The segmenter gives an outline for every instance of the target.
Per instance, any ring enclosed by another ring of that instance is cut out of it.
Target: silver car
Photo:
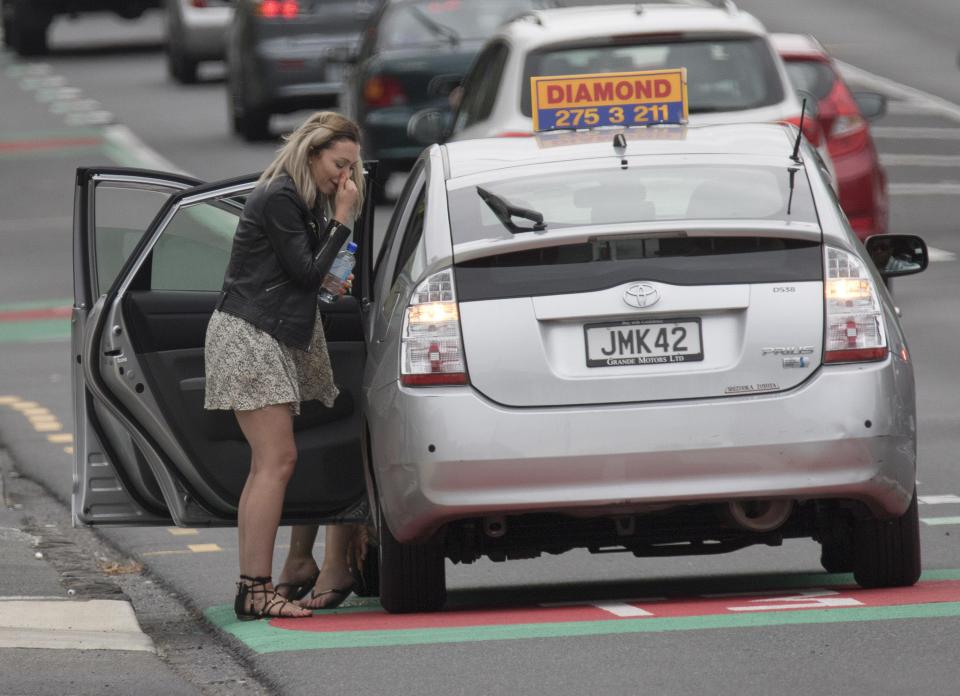
[[[917,236],[885,235],[860,244],[840,210],[818,157],[790,125],[759,124],[544,133],[532,138],[465,141],[426,149],[411,171],[374,262],[370,207],[355,232],[361,248],[354,294],[324,308],[328,340],[342,394],[333,409],[307,408],[295,424],[301,462],[285,502],[284,522],[372,518],[378,529],[378,552],[368,556],[380,575],[365,587],[391,612],[434,610],[445,602],[445,560],[512,559],[583,548],[648,556],[717,553],[799,537],[821,542],[823,566],[869,587],[912,585],[920,575],[913,368],[884,277],[914,273],[927,267],[927,248]],[[202,411],[204,328],[213,309],[249,178],[204,185],[171,175],[115,169],[84,169],[77,178],[75,330],[73,340],[77,423],[75,519],[84,524],[233,524],[249,453],[230,413]]]
[[[232,19],[234,0],[165,0],[165,20],[167,36],[165,49],[169,75],[178,82],[187,84],[196,82],[199,62],[225,59],[227,29]]]

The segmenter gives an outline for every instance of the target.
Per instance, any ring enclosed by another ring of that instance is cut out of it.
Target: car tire
[[[198,70],[198,62],[185,55],[179,48],[174,45],[168,45],[167,50],[167,65],[169,75],[176,81],[182,84],[193,84],[197,82]]]
[[[228,88],[229,110],[233,132],[248,142],[255,142],[269,139],[271,135],[269,128],[270,113],[247,103],[241,89],[235,80],[231,79]]]
[[[5,42],[21,56],[25,57],[43,55],[48,52],[48,30],[52,20],[50,16],[34,14],[29,10],[31,0],[5,0],[4,5],[4,28]]]
[[[378,505],[379,531],[380,603],[388,613],[406,613],[435,611],[442,608],[446,600],[445,560],[440,545],[435,540],[421,544],[402,544],[395,539],[384,521]]]
[[[865,519],[856,521],[854,532],[854,579],[863,588],[901,587],[914,585],[922,574],[917,493],[915,489],[910,506],[903,515],[892,520]]]

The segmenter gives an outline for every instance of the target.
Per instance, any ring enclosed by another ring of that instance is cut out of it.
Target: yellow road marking
[[[170,534],[175,536],[196,535],[199,533],[196,529],[186,528],[167,528],[167,530]]]
[[[45,413],[47,414],[41,415],[28,416],[28,420],[32,423],[36,424],[39,423],[54,422],[58,420],[57,416],[51,413]]]
[[[71,446],[67,446],[63,448],[64,452],[71,455],[74,453],[74,448]]]
[[[23,411],[35,408],[40,407],[40,404],[33,402],[29,402],[17,401],[19,402],[9,404],[16,410]]]
[[[49,409],[40,407],[38,408],[27,409],[21,411],[24,415],[30,417],[48,415],[52,415]]]
[[[68,443],[73,441],[73,435],[69,433],[58,433],[46,436],[48,441],[54,443]]]
[[[210,543],[206,544],[191,544],[187,547],[193,552],[197,553],[214,552],[218,552],[223,550],[218,544],[214,543]]]
[[[21,401],[20,397],[11,395],[4,395],[0,397],[0,405],[13,405],[18,403]]]
[[[57,422],[51,422],[47,423],[38,423],[34,424],[34,429],[39,432],[53,432],[62,430],[63,427],[61,423]]]
[[[168,550],[158,551],[144,552],[140,554],[140,556],[147,557],[157,556],[176,555],[180,555],[193,553],[189,550],[183,549],[177,550]]]

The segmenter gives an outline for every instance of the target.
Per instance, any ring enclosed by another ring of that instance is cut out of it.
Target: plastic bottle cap
[[[347,246],[347,251],[351,253],[355,253],[358,247],[356,243],[352,242],[349,242]]]

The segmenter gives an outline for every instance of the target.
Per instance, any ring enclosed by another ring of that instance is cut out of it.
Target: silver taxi
[[[391,612],[435,610],[445,602],[445,561],[524,558],[582,548],[647,556],[717,553],[799,537],[818,540],[827,571],[849,571],[866,587],[910,585],[919,578],[914,376],[911,357],[883,276],[912,274],[927,266],[927,249],[917,236],[885,235],[860,244],[840,209],[819,160],[791,125],[758,124],[603,129],[434,145],[416,161],[374,260],[369,209],[355,231],[361,248],[354,294],[324,308],[325,326],[341,395],[333,409],[306,408],[295,424],[301,461],[285,501],[283,521],[361,519],[369,512],[378,530],[379,581],[368,587]],[[231,413],[203,412],[203,334],[217,294],[249,178],[206,185],[161,173],[86,169],[78,172],[73,356],[77,422],[75,519],[86,524],[233,524],[249,454]],[[865,250],[883,246],[896,261],[880,270]]]

